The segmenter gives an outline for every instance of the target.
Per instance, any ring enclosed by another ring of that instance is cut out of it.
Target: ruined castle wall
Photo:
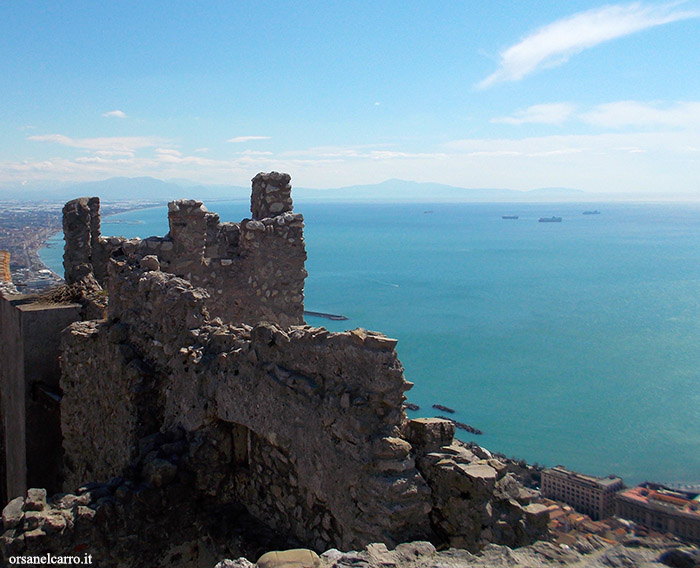
[[[63,228],[66,245],[64,251],[64,261],[65,279],[68,284],[72,284],[93,272],[99,281],[104,275],[105,269],[105,260],[99,245],[100,226],[99,205],[99,198],[95,197],[89,198],[85,197],[70,201],[63,207]]]
[[[339,333],[303,325],[304,264],[303,218],[291,211],[289,175],[272,173],[254,177],[251,216],[239,223],[222,223],[198,201],[182,200],[169,204],[170,233],[144,240],[100,237],[98,211],[87,201],[68,206],[75,238],[66,235],[68,264],[78,278],[89,265],[109,291],[107,320],[75,323],[63,337],[62,419],[68,492],[86,481],[115,479],[109,491],[117,501],[143,502],[167,515],[178,515],[168,503],[187,497],[187,507],[221,507],[240,503],[283,535],[320,550],[330,546],[347,549],[373,542],[392,544],[415,538],[429,538],[476,550],[491,540],[520,545],[547,524],[540,512],[533,510],[502,464],[484,452],[472,451],[453,442],[454,424],[434,419],[408,421],[403,411],[404,393],[409,388],[395,350],[396,340],[360,329]],[[126,522],[114,534],[136,536],[142,529],[120,512],[118,517]],[[110,518],[109,501],[98,501],[95,522]],[[89,247],[88,255],[75,241]],[[14,542],[28,533],[16,533]]]
[[[20,321],[21,315],[10,300],[0,294],[0,385],[2,393],[0,412],[3,422],[5,478],[2,478],[4,502],[26,491],[26,455],[24,449],[26,445],[24,426],[26,422],[23,344]]]
[[[168,215],[170,230],[166,237],[151,237],[145,240],[100,236],[99,200],[83,198],[69,202],[64,209],[64,229],[66,242],[64,260],[67,283],[78,281],[91,271],[102,285],[106,287],[109,258],[124,256],[137,260],[150,255],[156,256],[161,270],[177,275],[208,291],[207,305],[210,311],[225,321],[253,323],[260,321],[270,321],[285,326],[303,324],[303,290],[306,273],[304,266],[306,255],[303,238],[303,216],[293,213],[288,174],[259,174],[254,178],[251,202],[252,219],[245,219],[238,223],[221,223],[217,214],[209,212],[200,201],[180,200],[170,203]]]
[[[127,343],[125,326],[119,324],[109,325],[104,321],[76,322],[64,336],[63,347],[61,388],[65,394],[61,404],[61,423],[64,453],[64,488],[74,490],[87,480],[108,480],[123,473],[125,468],[137,457],[138,446],[135,441],[158,430],[159,426],[157,407],[147,409],[156,378],[148,365]],[[86,353],[99,353],[100,357],[85,357]]]
[[[197,470],[202,477],[199,490],[220,486],[216,493],[246,500],[251,512],[308,542],[346,547],[379,539],[386,541],[428,534],[429,490],[415,468],[408,443],[398,439],[403,420],[403,392],[408,389],[394,349],[395,340],[359,330],[337,334],[306,326],[286,329],[264,322],[252,328],[224,326],[209,321],[206,291],[192,287],[187,281],[159,271],[147,271],[124,264],[115,264],[110,279],[110,321],[74,324],[67,336],[64,354],[64,448],[72,469],[69,484],[95,471],[104,479],[127,467],[137,451],[139,437],[133,417],[140,412],[139,384],[144,383],[144,366],[158,393],[149,398],[148,413],[161,416],[163,432],[182,427],[189,432],[211,432],[219,423],[234,424],[249,429],[257,451],[248,452],[247,475],[238,474],[230,453]],[[229,464],[217,473],[217,464]]]

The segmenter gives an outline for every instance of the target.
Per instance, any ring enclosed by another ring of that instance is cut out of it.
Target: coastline
[[[61,218],[64,202],[11,202],[0,202],[0,250],[10,251],[10,265],[13,282],[21,293],[31,293],[41,291],[64,282],[63,277],[44,262],[39,253],[43,249],[47,248],[47,242],[53,237],[60,234],[62,239],[62,227]],[[102,207],[106,212],[106,217],[125,212],[164,206],[161,202],[130,202],[108,202]]]
[[[410,394],[410,400],[424,406],[430,406],[435,399],[435,380],[440,380],[441,398],[450,405],[464,412],[462,421],[481,427],[484,432],[481,443],[487,447],[496,449],[510,456],[522,456],[530,463],[545,463],[550,466],[562,463],[575,470],[601,476],[611,473],[618,474],[631,483],[639,482],[649,478],[671,485],[686,484],[694,485],[699,481],[692,472],[688,473],[683,469],[677,470],[667,459],[663,459],[664,467],[655,469],[648,467],[642,457],[647,448],[659,447],[654,441],[645,444],[643,449],[632,452],[629,444],[619,453],[614,446],[599,459],[595,456],[589,457],[587,438],[585,444],[586,451],[582,451],[567,442],[567,434],[560,429],[556,433],[556,438],[548,446],[547,441],[541,441],[539,432],[555,431],[553,427],[541,419],[551,419],[552,413],[537,417],[537,427],[531,436],[527,436],[523,445],[519,443],[517,434],[513,435],[509,429],[508,420],[494,423],[493,416],[504,412],[508,416],[508,403],[499,399],[498,408],[494,410],[491,404],[478,398],[467,401],[451,402],[452,390],[451,381],[462,391],[467,388],[478,397],[479,393],[470,389],[469,383],[464,382],[465,387],[460,386],[460,381],[467,381],[471,370],[468,365],[455,365],[449,358],[445,360],[445,367],[440,364],[439,371],[433,362],[429,368],[419,361],[417,366],[414,354],[424,342],[424,335],[401,332],[400,336],[399,353],[407,371],[407,379],[417,384]],[[311,305],[327,308],[329,313],[346,314],[352,318],[353,326],[360,325],[372,329],[388,329],[386,323],[371,323],[381,317],[387,322],[387,314],[379,313],[375,319],[375,312],[382,312],[385,307],[378,306],[376,311],[370,306],[370,312],[357,309],[355,297],[346,293],[346,287],[365,287],[367,296],[391,297],[408,288],[401,281],[401,289],[386,286],[386,282],[399,281],[382,277],[376,281],[358,281],[356,277],[349,278],[343,272],[335,273],[334,278],[322,279],[310,278],[307,282],[308,291],[307,300]],[[519,408],[529,408],[530,401],[528,397],[534,396],[547,402],[547,398],[551,396],[551,390],[542,390],[537,382],[524,394],[525,400],[516,394],[511,398],[518,401]],[[319,233],[317,216],[312,207],[308,206],[307,221],[311,220],[315,225],[309,224],[307,235],[310,248],[315,234],[326,238],[325,233]],[[615,230],[610,218],[622,217],[621,213],[628,214],[627,208],[619,207],[614,215],[593,219],[593,222],[600,223],[603,230],[610,232]],[[488,349],[489,344],[480,340],[477,333],[475,337],[458,345],[463,353],[468,348],[484,352]],[[527,376],[516,373],[508,377],[508,389],[515,388],[529,380]],[[603,304],[587,304],[581,317],[587,318],[593,313],[597,313]],[[518,321],[519,316],[518,312],[509,311],[503,321],[503,325]],[[576,371],[581,378],[587,377],[595,379],[596,375],[584,366]],[[322,324],[330,329],[338,330],[344,325],[342,321],[337,322],[330,319]],[[415,318],[423,318],[424,309],[419,305],[415,305],[411,312]],[[370,257],[369,261],[384,261],[383,252],[379,250]],[[468,325],[481,326],[480,315],[466,320]],[[644,435],[653,439],[658,433],[661,438],[664,432],[657,429]],[[545,318],[548,326],[559,315],[555,311]],[[317,249],[313,249],[309,259],[318,263],[319,254]],[[638,215],[646,209],[636,205],[631,213]],[[553,246],[557,244],[551,237],[547,237],[546,246]],[[534,356],[527,363],[533,365],[542,359]],[[391,312],[391,317],[395,317],[397,313],[395,306],[386,309]],[[332,293],[348,300],[345,304],[332,296]],[[357,210],[358,214],[365,209],[354,205],[350,212]],[[115,234],[118,227],[106,229],[108,234]],[[674,209],[663,207],[663,213],[673,213]],[[536,335],[532,346],[536,350],[539,344]],[[632,312],[636,319],[640,317],[637,311],[627,312],[627,318]],[[554,365],[553,375],[558,375],[561,369]],[[469,309],[479,311],[479,306],[472,303]],[[437,216],[442,215],[440,206],[435,205]],[[348,264],[353,261],[351,257],[346,263],[338,259],[338,264]],[[502,206],[493,204],[490,210],[494,211]],[[318,291],[322,286],[324,295],[319,298]],[[441,346],[448,350],[453,348],[452,344]],[[461,438],[466,441],[474,439],[467,435]],[[586,219],[576,218],[580,226]],[[500,227],[500,215],[501,209],[496,219]],[[421,219],[428,219],[422,215],[424,209],[420,209]],[[593,265],[590,274],[599,268]],[[340,293],[333,291],[336,287],[340,289]],[[148,209],[142,206],[133,209]],[[422,299],[431,300],[429,295]],[[473,288],[466,293],[473,294]],[[404,215],[398,216],[403,219],[408,216]],[[618,428],[618,436],[623,434]],[[373,224],[377,219],[370,218]],[[678,324],[674,322],[674,331]],[[664,218],[658,214],[656,218]],[[573,225],[573,220],[567,228]],[[613,465],[607,463],[614,461]]]

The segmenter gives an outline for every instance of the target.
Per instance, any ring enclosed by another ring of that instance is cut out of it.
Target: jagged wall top
[[[275,172],[266,174],[260,173],[252,179],[251,211],[253,219],[258,220],[279,215],[293,210],[291,194],[291,178],[288,174]]]
[[[63,264],[65,272],[65,279],[68,284],[72,284],[82,279],[94,271],[93,260],[93,249],[100,234],[100,217],[99,213],[100,201],[98,197],[87,198],[83,197],[67,202],[63,209],[63,224],[64,238],[66,243]]]
[[[265,320],[285,326],[303,324],[303,291],[306,274],[304,267],[306,255],[303,237],[303,216],[292,212],[290,175],[272,172],[259,174],[254,177],[251,201],[252,219],[245,219],[238,223],[221,223],[218,214],[209,212],[199,200],[178,200],[170,203],[168,215],[170,230],[166,237],[152,237],[143,240],[118,237],[104,237],[100,235],[99,198],[81,198],[70,202],[64,207],[65,249],[64,262],[67,283],[76,282],[92,272],[102,285],[107,286],[109,260],[125,257],[136,263],[144,262],[161,270],[185,279],[209,292],[207,306],[213,317],[220,317],[227,322],[252,324]]]

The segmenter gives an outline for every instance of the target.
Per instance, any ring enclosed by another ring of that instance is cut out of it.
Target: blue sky
[[[213,2],[49,2],[9,0],[0,5],[0,184],[44,180],[83,181],[118,176],[142,176],[244,185],[259,171],[276,170],[290,172],[294,185],[323,188],[379,182],[391,178],[438,182],[465,187],[531,188],[561,186],[619,195],[700,196],[700,1],[609,3],[575,0],[566,2],[474,1],[274,2],[263,1]]]

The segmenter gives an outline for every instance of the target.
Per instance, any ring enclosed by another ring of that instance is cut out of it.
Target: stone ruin
[[[454,423],[438,419],[408,419],[402,406],[409,388],[395,349],[397,340],[361,329],[337,333],[306,325],[303,318],[304,261],[303,216],[292,211],[290,176],[273,172],[253,178],[250,220],[224,224],[199,201],[182,200],[169,203],[170,233],[142,240],[101,236],[98,198],[80,198],[64,206],[65,280],[107,290],[108,306],[103,318],[77,320],[64,330],[60,350],[60,426],[63,452],[61,470],[63,492],[47,499],[46,490],[32,489],[20,495],[7,491],[9,503],[3,512],[2,554],[88,551],[104,566],[213,564],[217,559],[260,552],[272,541],[281,546],[302,545],[321,551],[331,547],[347,550],[378,542],[391,546],[415,539],[476,550],[493,541],[515,547],[532,542],[546,530],[547,515],[502,463],[483,449],[454,440]],[[271,537],[254,550],[243,546],[245,528]]]

